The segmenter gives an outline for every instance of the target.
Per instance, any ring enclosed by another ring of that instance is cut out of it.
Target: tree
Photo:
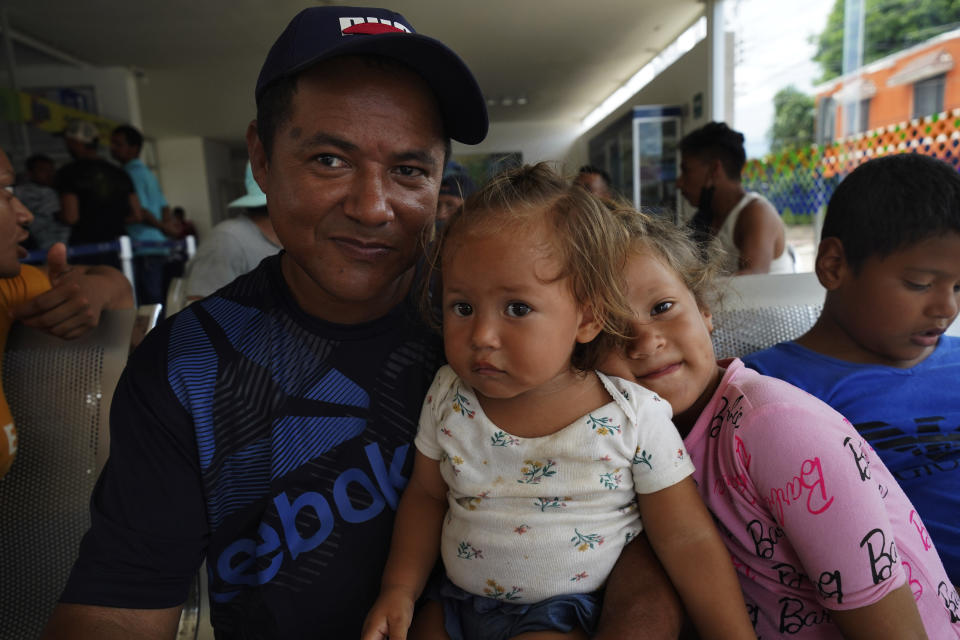
[[[865,6],[863,63],[866,64],[894,52],[922,42],[936,35],[960,26],[960,0],[863,0]],[[845,0],[835,0],[824,30],[816,40],[818,47],[813,59],[820,64],[822,73],[821,82],[841,75],[843,59],[843,33]]]
[[[769,133],[771,152],[778,153],[786,149],[803,147],[813,142],[814,132],[815,103],[813,97],[807,95],[790,85],[778,91],[773,98],[775,111],[774,120]]]

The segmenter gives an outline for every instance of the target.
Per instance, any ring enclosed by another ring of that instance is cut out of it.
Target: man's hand
[[[88,267],[71,267],[66,262],[66,246],[58,242],[49,249],[47,256],[47,272],[52,286],[50,290],[12,309],[14,319],[26,325],[65,339],[78,338],[98,326],[102,310],[133,307],[132,289],[123,274],[111,267],[104,266]]]

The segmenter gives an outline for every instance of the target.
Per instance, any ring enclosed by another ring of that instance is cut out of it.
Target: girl
[[[738,359],[715,361],[711,340],[712,319],[705,299],[711,288],[711,269],[685,233],[669,223],[636,213],[621,217],[634,240],[626,271],[628,295],[635,312],[626,349],[606,354],[599,369],[638,382],[672,403],[675,423],[696,466],[694,478],[701,495],[726,535],[722,538],[731,552],[758,636],[804,639],[860,638],[902,640],[910,638],[960,639],[960,601],[916,512],[892,476],[849,422],[821,401],[784,382],[747,370]]]
[[[690,479],[692,468],[664,401],[639,386],[591,371],[603,339],[620,335],[631,314],[619,285],[629,238],[610,212],[585,190],[570,187],[543,164],[505,175],[473,196],[445,225],[437,250],[442,280],[443,334],[448,365],[438,372],[422,410],[413,475],[402,497],[380,595],[365,623],[363,640],[405,638],[416,602],[440,550],[449,581],[441,589],[446,630],[450,638],[586,638],[599,616],[598,592],[624,545],[643,528],[704,638],[754,638],[729,557]],[[446,638],[435,617],[418,616],[422,637]],[[552,629],[548,635],[522,633]]]

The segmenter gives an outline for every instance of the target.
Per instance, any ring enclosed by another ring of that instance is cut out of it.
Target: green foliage
[[[960,0],[864,0],[865,11],[863,63],[866,64],[892,53],[917,44],[960,25]],[[821,83],[842,74],[844,12],[845,0],[835,0],[824,30],[816,41],[819,46],[813,59],[820,64],[822,72]]]
[[[771,152],[776,153],[789,149],[797,149],[813,143],[814,131],[815,103],[813,97],[807,95],[790,85],[778,91],[774,97],[774,107],[775,111],[774,120],[769,133],[771,144]]]

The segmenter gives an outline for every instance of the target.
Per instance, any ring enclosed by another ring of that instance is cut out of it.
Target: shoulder
[[[0,278],[0,298],[8,308],[27,301],[49,289],[51,285],[45,271],[30,265],[21,265],[20,273],[16,276],[8,278]]]
[[[775,207],[767,200],[758,194],[751,194],[755,195],[743,208],[736,222],[736,230],[741,233],[754,230],[778,229],[782,223],[781,219]]]
[[[649,420],[651,416],[657,416],[669,420],[672,416],[672,408],[669,403],[652,391],[634,382],[614,376],[609,376],[598,371],[596,374],[616,404],[632,422],[639,423],[645,420]]]

